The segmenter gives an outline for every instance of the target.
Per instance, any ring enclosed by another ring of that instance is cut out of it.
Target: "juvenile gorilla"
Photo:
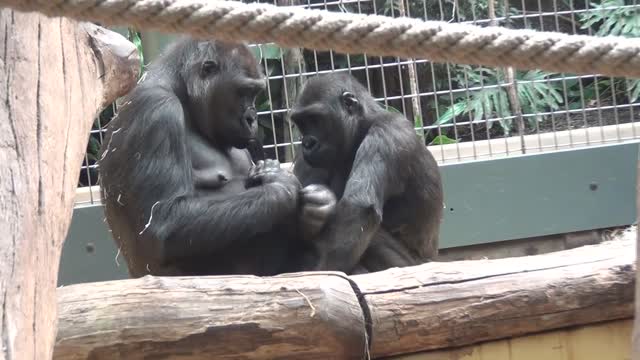
[[[295,161],[294,172],[304,186],[311,184],[328,185],[338,198],[335,216],[316,237],[307,238],[315,245],[308,270],[335,270],[350,273],[374,272],[389,268],[420,264],[437,256],[439,231],[443,208],[443,193],[438,165],[407,119],[401,115],[384,110],[358,81],[350,76],[335,73],[310,79],[301,93],[291,113],[291,118],[302,134],[302,157]]]
[[[107,221],[133,278],[144,275],[194,275],[239,274],[271,275],[289,270],[289,258],[297,253],[297,233],[306,220],[298,221],[298,213],[312,213],[321,218],[334,210],[335,199],[326,188],[311,187],[301,191],[299,181],[291,174],[282,170],[276,160],[261,161],[254,167],[247,147],[254,141],[257,124],[255,98],[266,85],[257,63],[247,46],[222,42],[200,41],[184,38],[173,44],[148,70],[145,77],[127,97],[116,118],[111,121],[105,140],[100,163],[101,187]]]

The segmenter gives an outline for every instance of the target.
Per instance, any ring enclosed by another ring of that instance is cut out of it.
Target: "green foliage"
[[[141,77],[144,71],[144,57],[143,46],[140,32],[133,28],[127,28],[127,36],[128,40],[132,42],[136,47],[137,48],[140,60],[140,75]]]
[[[623,80],[601,79],[593,81],[575,79],[559,81],[550,79],[553,74],[537,70],[516,73],[518,99],[524,114],[539,114],[543,112],[558,110],[564,105],[569,109],[576,109],[586,106],[590,106],[597,97],[612,96],[613,89],[619,96],[628,98],[629,103],[640,100],[640,79]],[[454,118],[465,115],[475,122],[494,117],[502,118],[512,116],[512,110],[508,96],[507,87],[485,88],[492,85],[505,84],[502,70],[481,67],[476,69],[469,66],[453,66],[452,71],[454,88],[460,89],[486,86],[482,89],[459,93],[453,96],[453,101],[449,95],[439,97],[438,104],[447,103],[446,109],[433,124],[441,125],[453,122]],[[603,36],[612,35],[628,37],[640,37],[640,12],[627,0],[603,0],[600,4],[592,3],[592,10],[578,15],[582,29],[591,29],[596,35]],[[460,21],[473,19],[472,14],[477,18],[487,18],[487,0],[473,0],[459,5],[456,18]],[[497,17],[506,16],[503,0],[498,0],[495,7]],[[508,136],[511,126],[511,120],[503,119],[498,122]],[[544,120],[542,114],[527,118],[531,127],[535,126],[536,122]],[[519,10],[510,8],[509,14],[517,14]],[[414,0],[408,0],[409,4]]]
[[[441,125],[452,122],[453,118],[466,114],[470,114],[474,123],[486,118],[497,117],[501,118],[508,117],[512,114],[506,87],[492,87],[461,93],[455,95],[453,104],[435,121],[434,125]],[[557,110],[563,102],[563,98],[560,84],[550,81],[546,81],[552,74],[536,70],[523,72],[516,72],[517,92],[520,104],[524,113],[538,113],[550,110]],[[496,85],[504,82],[501,71],[485,67],[473,68],[467,65],[454,67],[455,74],[454,79],[456,84],[460,87],[475,87]],[[511,123],[510,119],[503,119],[498,122],[507,134],[510,129]],[[542,121],[542,116],[528,118],[533,127],[536,121]]]
[[[420,115],[416,115],[414,118],[414,128],[418,129],[416,131],[419,137],[424,138],[424,128],[423,130],[424,125],[423,123],[422,116]]]
[[[604,36],[640,37],[640,12],[636,6],[631,6],[624,0],[603,0],[600,4],[594,3],[590,4],[592,8],[590,11],[580,14],[579,19],[582,29],[590,29],[594,31],[595,35]],[[626,88],[630,103],[637,101],[640,96],[640,79],[625,80]],[[616,86],[619,90],[625,88],[621,85],[622,80],[618,80]]]
[[[627,80],[627,87],[629,94],[629,102],[633,103],[637,101],[640,96],[640,79],[636,79],[634,80]]]
[[[548,73],[537,70],[520,72],[521,76],[515,76],[518,82],[517,89],[519,98],[523,113],[530,114],[535,114],[537,115],[528,119],[535,127],[535,122],[543,120],[542,116],[536,114],[550,110],[558,110],[560,106],[564,101],[562,83],[558,81],[546,81],[551,77],[558,74]]]
[[[474,20],[474,14],[476,19],[489,19],[488,6],[488,0],[472,0],[467,2],[461,3],[458,12],[458,21],[470,21]],[[508,14],[505,10],[505,0],[497,0],[494,5],[496,17],[501,18],[507,17],[509,20],[511,16],[520,15],[521,11],[514,7],[508,7]],[[499,24],[503,26],[511,24],[511,20],[503,21]]]
[[[606,36],[611,35],[629,37],[640,37],[640,15],[636,6],[625,6],[625,0],[603,0],[600,4],[594,3],[589,4],[594,8],[589,11],[579,15],[582,29],[595,29],[595,34],[599,36]]]
[[[98,140],[93,136],[89,136],[89,141],[87,147],[87,156],[88,160],[93,161],[97,161],[97,155],[101,146]]]
[[[382,105],[382,107],[386,109],[386,110],[390,112],[401,113],[399,110],[394,107],[390,105]]]
[[[453,144],[457,142],[455,139],[452,139],[448,137],[445,135],[438,135],[428,144],[431,145],[440,145]]]
[[[478,19],[486,19],[489,17],[488,12],[488,0],[455,1],[454,6],[454,0],[436,1],[422,0],[375,0],[377,10],[377,14],[394,17],[407,16],[414,18],[423,18],[427,16],[429,20],[439,20],[457,22],[472,21]],[[508,0],[497,0],[495,3],[495,12],[497,17],[504,17],[522,14],[516,7],[509,7],[507,15],[505,3]],[[509,22],[502,21],[500,25],[507,25]],[[403,8],[403,1],[404,1],[404,14],[399,10]]]

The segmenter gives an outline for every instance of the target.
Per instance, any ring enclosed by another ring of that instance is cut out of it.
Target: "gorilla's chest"
[[[219,150],[202,143],[194,143],[190,145],[191,150],[192,176],[195,189],[199,191],[213,191],[225,193],[230,193],[239,192],[244,190],[244,182],[251,166],[250,158],[246,150],[242,150],[233,148],[228,152],[223,152]]]

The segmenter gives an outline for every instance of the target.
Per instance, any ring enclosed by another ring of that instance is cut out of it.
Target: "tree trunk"
[[[347,277],[338,273],[300,273],[261,278],[249,276],[166,278],[145,277],[138,279],[74,285],[59,289],[60,328],[54,356],[56,360],[87,359],[102,360],[166,358],[195,359],[352,359],[373,358],[474,344],[479,342],[616,319],[627,319],[633,316],[634,239],[625,239],[554,253],[527,257],[491,260],[479,260],[424,264],[416,267],[397,268],[377,273]],[[366,349],[364,335],[371,332],[371,353]]]
[[[102,106],[130,89],[135,83],[137,68],[135,47],[121,36],[89,24],[80,25],[74,21],[3,9],[0,13],[0,83],[0,230],[0,305],[0,359],[51,359],[55,336],[57,315],[55,291],[61,248],[69,226],[81,162],[87,145],[90,127],[98,111]]]

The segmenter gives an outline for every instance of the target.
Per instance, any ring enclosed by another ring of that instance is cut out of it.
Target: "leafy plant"
[[[594,8],[589,11],[580,14],[581,29],[595,29],[595,35],[602,36],[615,35],[613,36],[636,37],[640,37],[640,15],[636,6],[626,6],[625,0],[603,0],[600,4],[594,3],[589,4]]]
[[[503,119],[512,115],[511,109],[508,98],[507,88],[494,86],[500,83],[504,83],[501,72],[495,69],[482,67],[475,69],[468,65],[456,66],[454,80],[461,87],[474,87],[485,86],[485,88],[469,92],[468,97],[466,93],[457,94],[454,98],[454,102],[436,121],[433,125],[442,125],[451,122],[456,117],[470,113],[474,122],[478,122],[485,118],[495,117],[502,118],[499,123],[507,135],[510,131],[511,119]],[[522,72],[516,72],[518,98],[523,112],[536,114],[548,110],[556,110],[563,102],[563,98],[560,85],[547,80],[552,74],[537,70]],[[543,117],[539,116],[527,118],[531,125],[535,126],[535,121],[541,121]]]
[[[640,79],[635,79],[633,80],[627,80],[627,89],[629,93],[629,102],[633,103],[637,101],[640,96]]]
[[[418,135],[422,138],[424,138],[424,128],[423,130],[424,125],[423,123],[422,116],[420,115],[415,115],[414,122],[414,128],[416,128],[416,131]]]
[[[137,48],[140,60],[140,70],[139,77],[143,75],[144,69],[144,57],[143,46],[140,32],[132,28],[127,28],[127,36],[128,40],[132,42]]]
[[[592,8],[590,11],[580,14],[579,19],[582,29],[592,29],[597,36],[605,36],[640,37],[640,13],[637,7],[628,5],[624,0],[603,0],[600,4],[594,3],[589,4]],[[629,102],[634,103],[640,96],[640,79],[634,79],[632,80],[625,80],[629,98]],[[617,88],[623,89],[622,85]],[[623,82],[621,80],[616,82]]]
[[[445,135],[438,135],[428,144],[431,145],[441,145],[452,144],[457,143],[457,141],[448,137]]]

